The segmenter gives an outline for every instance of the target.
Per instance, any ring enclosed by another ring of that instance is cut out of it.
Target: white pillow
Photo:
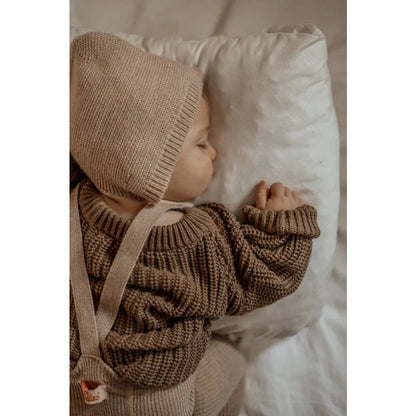
[[[201,40],[183,40],[179,38],[156,39],[121,33],[114,33],[140,49],[197,67],[202,71],[210,99],[212,123],[210,139],[218,153],[214,166],[215,174],[207,191],[196,200],[196,204],[211,201],[224,203],[241,221],[241,208],[247,203],[255,203],[255,185],[263,178],[269,184],[279,181],[298,193],[304,201],[316,207],[321,234],[319,238],[314,240],[312,256],[304,281],[294,294],[271,305],[242,316],[221,318],[213,323],[213,331],[230,335],[248,356],[266,347],[274,338],[295,333],[320,317],[325,299],[325,287],[332,270],[336,241],[339,198],[339,139],[337,122],[331,94],[330,75],[327,66],[327,50],[325,38],[321,31],[311,24],[300,24],[279,29],[271,28],[268,33],[239,37],[214,36]],[[92,30],[73,28],[72,37]]]

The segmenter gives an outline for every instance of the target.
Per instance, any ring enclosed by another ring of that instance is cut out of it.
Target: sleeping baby
[[[144,52],[113,35],[102,33],[87,33],[74,39],[71,46],[71,225],[70,361],[71,371],[71,415],[238,415],[244,402],[245,362],[243,356],[226,337],[211,334],[211,321],[226,315],[240,315],[273,303],[295,291],[302,282],[311,256],[312,240],[320,235],[316,210],[279,181],[268,186],[263,180],[257,185],[255,206],[247,205],[242,210],[244,221],[240,223],[225,205],[215,202],[194,205],[195,201],[209,185],[214,170],[213,163],[219,156],[209,140],[210,110],[200,71],[170,60]]]

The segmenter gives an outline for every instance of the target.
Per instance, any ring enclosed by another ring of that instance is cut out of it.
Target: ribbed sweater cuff
[[[288,234],[294,234],[307,236],[313,238],[317,238],[320,234],[320,230],[317,223],[317,212],[315,208],[309,205],[304,205],[293,210],[281,210],[277,211],[271,210],[261,210],[251,205],[247,205],[243,208],[242,212],[245,222],[267,233]]]

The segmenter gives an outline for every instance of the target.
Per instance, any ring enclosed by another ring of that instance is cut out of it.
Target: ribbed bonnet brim
[[[154,204],[162,199],[200,103],[203,83],[200,71],[171,60],[142,51],[116,36],[107,33],[91,32],[74,38],[71,47],[71,70],[70,151],[76,161],[98,189],[110,194],[138,199],[143,198]]]

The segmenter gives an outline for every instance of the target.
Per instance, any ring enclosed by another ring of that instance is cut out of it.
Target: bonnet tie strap
[[[79,182],[76,187],[70,192],[70,281],[78,324],[81,352],[83,354],[96,356],[100,358],[100,354],[98,332],[95,318],[94,305],[87,272],[85,263],[82,234],[81,230],[78,204]]]
[[[116,319],[126,285],[154,223],[165,212],[173,208],[192,207],[193,203],[162,200],[155,204],[149,204],[142,209],[135,217],[132,221],[121,243],[116,256],[111,266],[104,285],[96,315],[97,325],[99,336],[100,345],[103,346],[104,341],[112,327]]]

